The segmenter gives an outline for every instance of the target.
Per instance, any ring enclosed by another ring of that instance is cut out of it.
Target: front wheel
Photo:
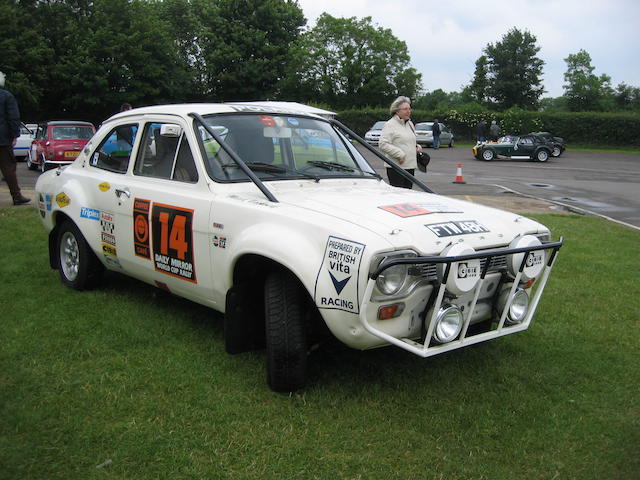
[[[494,159],[495,158],[495,154],[492,150],[488,149],[487,149],[482,152],[482,159],[486,161],[490,161]]]
[[[307,344],[305,322],[304,293],[296,279],[288,272],[279,271],[269,274],[265,283],[265,324],[268,383],[271,389],[278,392],[289,392],[297,390],[303,387],[306,381],[307,363]]]
[[[540,162],[545,162],[547,161],[549,157],[549,153],[545,150],[539,150],[536,155],[536,159]]]
[[[31,151],[29,151],[27,157],[27,166],[29,170],[36,170],[38,166],[32,162],[32,155]]]
[[[95,287],[99,282],[102,277],[104,268],[97,258],[80,232],[77,226],[70,221],[66,221],[61,226],[58,232],[56,247],[58,269],[62,282],[69,287],[78,290],[83,290]]]

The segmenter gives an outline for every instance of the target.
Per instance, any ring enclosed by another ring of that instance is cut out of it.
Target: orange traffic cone
[[[460,161],[457,165],[456,179],[455,180],[455,181],[451,183],[461,184],[465,184],[467,182],[463,181],[462,170],[462,164]]]

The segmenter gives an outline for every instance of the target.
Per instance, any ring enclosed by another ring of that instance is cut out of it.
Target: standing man
[[[492,121],[491,125],[489,129],[489,133],[491,141],[497,141],[501,131],[500,127],[497,124],[496,120],[492,120]]]
[[[433,148],[435,149],[439,149],[440,142],[440,138],[441,130],[439,124],[439,120],[435,117],[434,122],[432,127],[433,139]]]
[[[14,205],[21,205],[31,202],[29,198],[22,196],[17,180],[16,169],[16,160],[13,153],[13,149],[20,134],[20,118],[18,106],[14,96],[4,88],[5,84],[5,74],[0,71],[0,170],[7,183],[12,196]]]
[[[485,142],[486,138],[485,127],[486,129],[486,124],[485,120],[481,120],[476,126],[476,132],[477,144]]]

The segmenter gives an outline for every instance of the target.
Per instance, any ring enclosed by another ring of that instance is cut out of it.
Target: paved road
[[[607,154],[566,151],[562,156],[543,163],[515,160],[497,160],[490,162],[475,160],[469,148],[456,147],[426,150],[432,158],[427,174],[419,173],[419,177],[435,191],[447,195],[490,195],[505,192],[504,188],[551,201],[561,206],[571,207],[600,215],[640,228],[640,155],[626,154]],[[462,164],[462,176],[466,184],[462,185],[452,183],[456,178],[458,161]],[[367,153],[367,157],[382,172],[382,162]]]
[[[418,171],[418,177],[438,193],[466,197],[490,197],[498,199],[510,189],[526,195],[550,201],[560,205],[595,213],[635,227],[640,229],[640,155],[622,154],[605,154],[567,151],[560,158],[552,159],[545,163],[511,160],[498,160],[490,162],[479,161],[472,156],[469,148],[456,147],[426,150],[432,158],[427,175]],[[28,192],[33,189],[39,173],[26,169],[26,163],[18,163],[18,176],[21,187]],[[381,160],[366,151],[367,157],[384,177],[386,172]],[[454,184],[458,162],[462,163],[462,177],[466,184]],[[508,209],[508,198],[495,206]],[[0,187],[9,200],[6,184],[2,183]]]

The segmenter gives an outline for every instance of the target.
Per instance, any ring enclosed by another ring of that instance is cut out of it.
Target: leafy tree
[[[488,101],[489,92],[488,69],[488,61],[487,56],[483,55],[478,58],[475,64],[474,78],[468,88],[468,94],[471,100],[481,104],[486,104]]]
[[[567,64],[567,70],[564,75],[565,83],[564,87],[568,110],[574,111],[596,111],[608,109],[607,107],[613,96],[613,91],[610,84],[610,77],[607,75],[596,76],[593,72],[595,68],[591,64],[591,57],[585,50],[581,49],[578,53],[570,55],[564,59]]]
[[[324,12],[318,19],[315,27],[305,33],[297,49],[295,69],[291,72],[287,81],[285,91],[294,93],[302,101],[320,101],[339,108],[358,106],[387,106],[397,95],[405,95],[411,98],[415,97],[421,88],[421,75],[409,66],[409,57],[406,43],[396,38],[390,30],[372,25],[370,16],[359,20],[354,17],[348,18],[336,18]]]
[[[640,111],[640,88],[627,85],[624,82],[617,85],[614,95],[614,99],[616,107],[621,110],[631,110]]]
[[[484,51],[487,57],[488,75],[488,89],[489,97],[495,101],[499,109],[507,109],[515,106],[525,109],[531,109],[536,108],[540,97],[544,91],[541,78],[544,62],[536,56],[540,49],[536,44],[537,38],[527,31],[523,32],[513,27],[509,32],[502,37],[502,41],[487,45]]]

